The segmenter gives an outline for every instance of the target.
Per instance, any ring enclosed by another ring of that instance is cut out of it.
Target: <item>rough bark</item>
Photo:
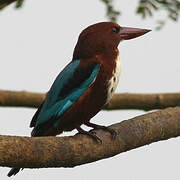
[[[148,110],[159,109],[163,109],[167,107],[173,107],[180,106],[180,93],[166,93],[146,94],[125,93],[120,93],[122,94],[115,94],[112,99],[108,105],[104,107],[105,110],[109,110],[128,109],[133,109]],[[25,107],[33,107],[37,108],[41,104],[45,97],[45,94],[41,93],[35,93],[23,91],[10,91],[0,90],[0,106],[4,106]]]
[[[93,140],[88,136],[80,134],[74,136],[66,137],[37,137],[33,138],[25,137],[0,136],[0,165],[3,166],[13,167],[11,166],[19,167],[32,168],[55,167],[72,167],[83,164],[88,163],[102,159],[111,157],[120,153],[148,144],[158,141],[168,139],[173,137],[180,136],[180,106],[175,108],[170,108],[163,110],[136,117],[135,118],[118,123],[111,126],[117,133],[117,136],[115,140],[112,139],[109,133],[101,130],[95,130],[96,134],[102,139],[103,143],[101,144]]]

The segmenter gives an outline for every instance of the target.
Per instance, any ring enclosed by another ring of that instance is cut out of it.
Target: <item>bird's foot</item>
[[[75,129],[77,129],[79,133],[87,135],[94,139],[96,141],[100,143],[101,145],[102,143],[102,141],[95,133],[86,131],[81,128],[82,127],[78,127]]]
[[[101,129],[107,131],[111,134],[113,140],[114,139],[115,139],[117,135],[116,131],[108,127],[95,124],[90,122],[86,122],[85,125],[91,127],[95,129]]]

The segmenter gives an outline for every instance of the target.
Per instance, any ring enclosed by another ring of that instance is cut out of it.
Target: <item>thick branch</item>
[[[0,165],[3,166],[13,167],[11,166],[20,167],[32,168],[53,167],[73,167],[79,165],[96,161],[101,159],[108,158],[123,152],[148,144],[158,141],[168,139],[173,137],[180,136],[180,106],[175,108],[169,108],[165,110],[162,110],[144,115],[128,120],[122,122],[111,126],[117,132],[117,136],[115,140],[112,140],[110,134],[101,130],[95,130],[96,134],[101,138],[103,142],[102,144],[98,143],[88,136],[80,134],[74,136],[66,137],[38,137],[34,138],[24,137],[0,136]]]
[[[180,106],[180,93],[172,93],[144,94],[139,94],[123,93],[121,94],[115,94],[110,102],[104,109],[107,110],[128,109],[137,109],[146,110],[159,109],[163,109],[167,107],[171,107]],[[10,91],[0,90],[0,106],[5,106],[26,107],[37,107],[41,104],[45,97],[45,94],[39,93],[35,93],[23,91]]]

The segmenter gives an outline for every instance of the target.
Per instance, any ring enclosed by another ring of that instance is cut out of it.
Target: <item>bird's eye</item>
[[[113,27],[112,30],[113,32],[118,33],[119,33],[120,29],[119,27]]]

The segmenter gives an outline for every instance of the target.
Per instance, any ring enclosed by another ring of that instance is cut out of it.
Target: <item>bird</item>
[[[114,22],[100,22],[89,26],[80,33],[78,40],[73,53],[72,59],[58,75],[47,94],[46,98],[35,113],[29,126],[34,128],[31,133],[31,137],[46,136],[55,136],[60,134],[65,131],[71,131],[76,128],[80,134],[85,134],[98,141],[102,140],[95,134],[90,131],[86,131],[80,127],[84,124],[89,127],[97,129],[102,129],[109,132],[114,138],[116,135],[116,131],[105,126],[95,124],[90,122],[91,118],[93,117],[109,102],[113,95],[118,84],[121,71],[121,60],[118,48],[119,43],[124,40],[132,39],[144,35],[152,30],[146,29],[123,27]],[[18,173],[20,169],[18,166],[10,170],[8,174],[9,177]]]

